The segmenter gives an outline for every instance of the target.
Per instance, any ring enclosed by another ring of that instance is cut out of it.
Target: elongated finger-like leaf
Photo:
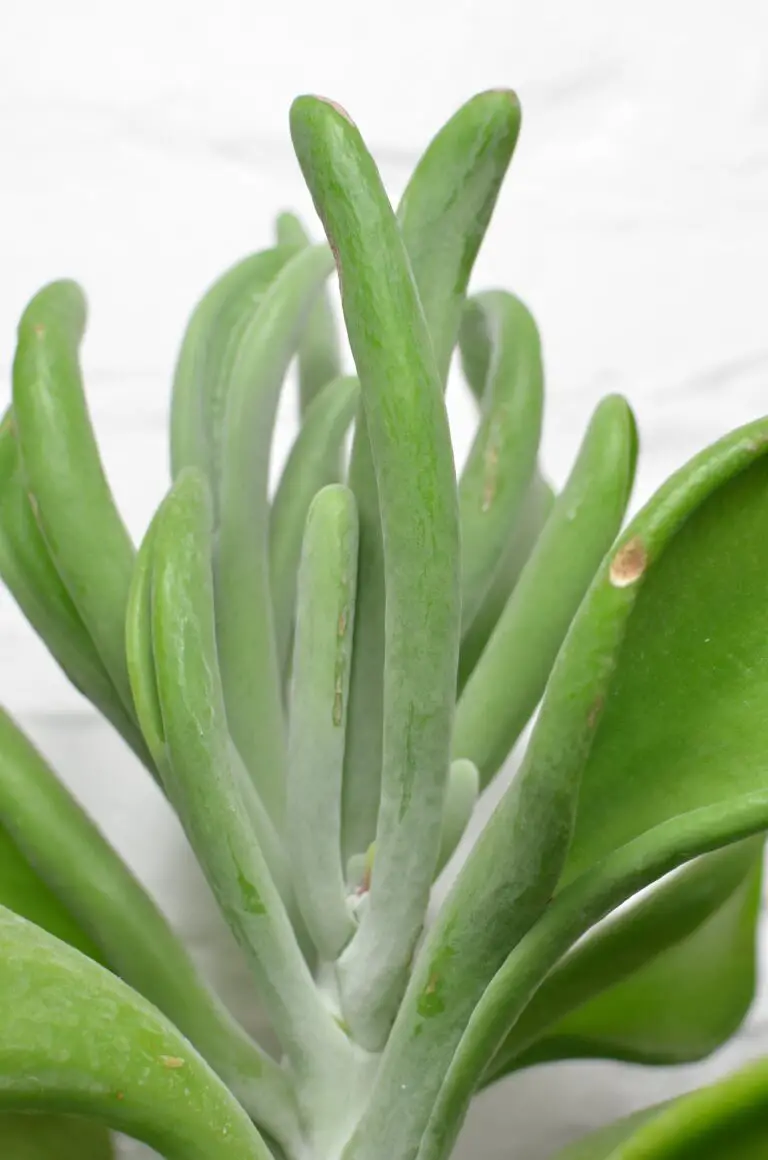
[[[486,232],[519,135],[521,112],[516,95],[510,90],[497,89],[478,94],[462,106],[433,139],[415,169],[398,207],[398,217],[432,339],[440,378],[445,381],[464,306],[464,297],[476,256]]]
[[[459,691],[462,691],[478,662],[507,603],[551,513],[555,498],[552,488],[537,468],[531,481],[518,524],[511,535],[500,565],[472,622],[462,640],[459,665]]]
[[[486,1073],[485,1082],[532,1063],[557,1058],[600,1056],[658,1063],[680,1063],[700,1058],[718,1046],[740,1023],[753,999],[755,979],[755,943],[762,863],[762,840],[752,840],[701,858],[622,911],[586,938],[551,972],[517,1022]]]
[[[357,366],[379,496],[383,536],[386,591],[382,788],[371,889],[358,931],[342,957],[339,968],[343,1008],[354,1035],[370,1048],[382,1045],[404,986],[409,961],[422,925],[439,848],[442,806],[448,770],[460,623],[457,496],[448,421],[426,324],[398,226],[373,162],[352,122],[330,103],[309,97],[293,102],[291,126],[296,153],[337,259],[343,306],[351,348]],[[346,174],[343,189],[339,187],[339,173]]]
[[[270,1153],[239,1104],[182,1035],[144,999],[109,972],[20,917],[0,907],[0,1111],[69,1112],[93,1118],[149,1144],[169,1160],[269,1160]]]
[[[271,584],[278,658],[281,673],[285,672],[290,647],[296,597],[296,581],[306,518],[313,497],[325,486],[338,481],[340,449],[358,404],[360,386],[354,377],[335,379],[322,388],[306,410],[302,424],[285,465],[272,505],[270,520],[269,553]]]
[[[273,820],[280,822],[284,808],[286,743],[282,703],[282,687],[273,622],[269,561],[269,462],[274,422],[281,388],[304,319],[320,287],[332,269],[332,259],[325,246],[304,250],[290,260],[271,285],[255,314],[243,328],[232,359],[231,377],[226,387],[226,410],[222,440],[220,507],[216,557],[217,638],[228,719],[233,740]]]
[[[285,1108],[290,1105],[286,1080],[276,1066],[250,1041],[208,989],[187,954],[148,895],[39,754],[8,716],[0,711],[0,820],[4,871],[15,869],[15,876],[0,883],[3,904],[32,919],[105,964],[158,1007],[191,1039],[212,1065],[239,1092],[243,1092],[255,1114],[265,1115],[271,1131],[285,1140]],[[7,841],[36,869],[36,885],[16,862],[9,867]]]
[[[411,177],[399,207],[399,224],[431,336],[439,378],[444,386],[459,327],[467,284],[517,140],[520,122],[519,102],[509,90],[486,91],[467,102],[434,138]],[[360,524],[359,593],[351,684],[344,786],[343,835],[345,857],[365,852],[373,839],[379,808],[382,761],[385,592],[384,563],[378,493],[365,413],[358,415],[348,478],[357,500]],[[377,239],[369,237],[372,248]]]
[[[348,1050],[348,1041],[321,1000],[297,943],[287,915],[255,835],[233,763],[216,650],[212,566],[212,509],[204,478],[191,468],[181,473],[161,507],[154,533],[154,563],[152,581],[152,641],[159,699],[168,758],[166,776],[183,825],[227,921],[246,952],[258,982],[276,1033],[301,1076],[317,1063],[317,1053],[326,1052],[325,1066],[339,1052]]]
[[[762,1160],[768,1148],[768,1061],[762,1060],[750,1063],[726,1078],[656,1108],[652,1108],[601,1130],[558,1154],[557,1160]]]
[[[177,359],[172,393],[170,437],[171,466],[173,479],[186,467],[193,466],[203,471],[211,485],[216,504],[221,462],[221,438],[232,357],[244,328],[254,316],[266,291],[284,265],[296,252],[295,246],[282,246],[253,254],[234,265],[211,286],[196,306],[186,330]]]
[[[471,817],[479,795],[479,774],[474,763],[460,759],[451,764],[444,805],[440,845],[436,873],[440,873],[451,857],[463,835]]]
[[[309,315],[299,344],[298,357],[300,412],[303,420],[316,397],[326,385],[341,375],[340,344],[330,296],[325,290],[319,296]],[[278,245],[305,248],[312,243],[298,216],[287,212],[278,217],[276,225]]]
[[[541,931],[543,911],[551,921],[551,901],[565,864],[577,807],[581,774],[588,760],[641,579],[664,559],[665,550],[690,523],[691,515],[741,480],[750,480],[760,496],[768,441],[768,421],[764,420],[737,431],[699,455],[669,481],[643,509],[600,568],[562,646],[522,766],[473,849],[417,959],[412,977],[382,1060],[375,1092],[356,1132],[347,1160],[367,1160],[418,1144],[433,1109],[439,1085],[475,1007],[497,970],[527,931]],[[665,834],[675,858],[653,876],[657,877],[704,850],[686,848],[689,814],[672,819]],[[482,1039],[468,1074],[470,1092],[513,1023],[491,1019],[491,1047]],[[732,826],[718,845],[764,828],[760,794],[753,794],[757,805],[739,795],[748,828],[738,833]],[[388,1111],[403,1081],[419,1093],[392,1125]],[[724,793],[712,811],[716,825],[723,823],[727,807],[740,812]],[[566,940],[536,978],[533,990],[572,943]],[[464,1106],[458,1094],[451,1105],[460,1121]],[[516,989],[515,1000],[525,1005],[531,995]],[[744,779],[744,791],[755,790],[755,780]],[[624,893],[607,907],[611,909],[629,895]],[[450,1133],[451,1117],[446,1115],[446,1133]]]
[[[74,686],[109,720],[153,774],[152,762],[139,730],[115,689],[83,621],[55,567],[29,501],[21,469],[12,414],[9,410],[0,426],[0,575],[25,617]]]
[[[727,803],[691,811],[684,818],[667,821],[616,851],[559,893],[540,919],[512,951],[474,1009],[430,1114],[429,1126],[419,1145],[419,1160],[434,1160],[448,1156],[486,1063],[494,1056],[546,976],[565,951],[607,913],[647,885],[692,858],[764,831],[768,814],[768,794],[764,791],[736,798]]]
[[[503,763],[539,701],[556,656],[571,621],[599,565],[618,532],[628,503],[634,472],[636,439],[633,415],[624,400],[615,395],[603,401],[594,414],[573,469],[482,656],[458,702],[453,746],[454,756],[468,758],[477,764],[483,785],[487,785]]]
[[[309,510],[301,558],[291,694],[287,826],[290,859],[300,909],[316,947],[325,961],[334,962],[356,929],[347,904],[341,853],[341,798],[345,724],[355,607],[358,533],[354,494],[342,485],[330,485],[319,492]]]
[[[109,1130],[97,1123],[74,1117],[28,1113],[0,1113],[0,1154],[10,1160],[50,1160],[54,1157],[58,1160],[113,1160],[114,1153]]]
[[[80,288],[73,282],[55,282],[44,288],[31,300],[21,319],[13,368],[13,411],[24,474],[32,507],[56,568],[127,711],[133,711],[125,659],[123,623],[134,558],[133,546],[115,505],[98,452],[84,396],[78,352],[85,325],[85,302]]]
[[[491,351],[479,428],[460,479],[459,490],[462,554],[462,622],[464,632],[472,623],[502,563],[511,536],[521,522],[535,467],[541,431],[543,402],[543,372],[539,334],[531,314],[520,300],[505,292],[497,291],[479,295],[468,304],[485,319]]]

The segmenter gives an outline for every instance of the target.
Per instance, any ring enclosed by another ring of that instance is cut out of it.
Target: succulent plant
[[[315,97],[299,97],[290,112],[293,146],[328,241],[314,245],[293,214],[278,219],[276,245],[235,265],[200,299],[181,344],[171,398],[171,483],[136,553],[109,490],[86,406],[79,362],[86,306],[74,282],[50,283],[28,305],[19,324],[11,406],[0,431],[0,576],[71,682],[121,734],[171,803],[248,965],[280,1053],[254,1042],[214,994],[154,903],[13,721],[0,716],[0,1149],[8,1157],[102,1160],[111,1154],[110,1129],[134,1136],[174,1160],[445,1160],[476,1091],[540,1061],[592,1057],[669,1064],[703,1058],[736,1030],[752,1002],[767,784],[768,419],[729,434],[676,473],[622,531],[638,455],[634,417],[622,397],[607,397],[595,410],[564,488],[555,496],[538,465],[544,380],[539,331],[526,305],[501,289],[468,296],[468,281],[519,134],[520,108],[512,92],[491,90],[472,99],[441,129],[418,164],[395,214],[357,128],[340,107]],[[635,1117],[577,1146],[571,1158],[760,1156],[768,1139],[766,1066],[760,1063],[721,1085]],[[432,886],[458,846],[479,796],[498,774],[539,707],[519,768],[438,906]],[[443,391],[455,350],[479,409],[477,435],[457,480]],[[292,360],[298,364],[301,425],[274,496],[267,487],[276,407]],[[327,281],[336,267],[354,375],[346,375]]]

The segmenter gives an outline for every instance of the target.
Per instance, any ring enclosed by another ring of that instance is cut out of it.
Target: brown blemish
[[[33,492],[28,492],[28,500],[36,522],[39,522],[39,505],[36,497]]]
[[[179,1057],[167,1056],[164,1055],[159,1057],[161,1064],[166,1068],[172,1070],[180,1069],[185,1066],[185,1060]]]
[[[343,609],[339,615],[337,626],[337,634],[339,638],[343,638],[346,632],[347,625],[348,621],[347,610]]]
[[[317,99],[328,105],[332,108],[342,117],[351,124],[354,125],[352,119],[344,107],[337,102],[329,98],[318,96]]]
[[[591,730],[596,724],[603,707],[604,701],[603,695],[598,695],[591,707],[588,714],[587,721],[588,726]]]
[[[44,325],[38,322],[33,328],[35,335],[39,338],[44,338],[46,333],[46,329]]]
[[[343,700],[342,681],[340,676],[337,676],[335,682],[332,718],[334,726],[340,726],[342,721],[343,707]]]
[[[641,538],[636,536],[625,543],[617,552],[612,561],[610,568],[610,581],[613,586],[621,588],[629,586],[639,579],[645,571],[648,561],[647,551]]]
[[[123,1092],[118,1090],[115,1094],[115,1098],[119,1101],[123,1101],[125,1097]]]

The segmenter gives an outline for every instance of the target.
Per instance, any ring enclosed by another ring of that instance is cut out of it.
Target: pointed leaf
[[[380,502],[386,590],[382,788],[371,889],[358,931],[338,964],[343,1011],[355,1037],[371,1049],[382,1047],[404,987],[410,959],[424,919],[439,848],[442,807],[448,771],[460,625],[458,510],[453,460],[447,416],[428,331],[398,226],[372,159],[351,121],[328,102],[306,97],[295,101],[290,115],[294,147],[338,262],[344,316],[358,375]]]
[[[66,1112],[91,1117],[145,1142],[171,1160],[269,1160],[270,1153],[242,1108],[182,1035],[144,999],[109,972],[21,918],[0,907],[0,1111]]]
[[[11,1114],[0,1114],[0,1154],[10,1160],[50,1160],[55,1156],[57,1160],[113,1160],[114,1152],[109,1131],[99,1124],[74,1117],[27,1113]]]

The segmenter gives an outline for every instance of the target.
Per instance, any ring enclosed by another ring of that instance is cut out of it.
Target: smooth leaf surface
[[[82,291],[75,283],[63,281],[48,285],[31,300],[20,321],[13,367],[13,412],[22,464],[32,507],[56,568],[128,713],[132,711],[124,644],[124,618],[135,552],[112,496],[100,458],[85,399],[79,360],[79,347],[85,328],[86,307]]]
[[[637,1130],[641,1125],[657,1115],[664,1105],[644,1109],[623,1118],[593,1132],[558,1152],[554,1160],[609,1160],[617,1148]]]
[[[486,1081],[537,1062],[562,1058],[603,1057],[650,1063],[681,1063],[702,1058],[726,1040],[740,1024],[754,997],[756,966],[756,937],[762,866],[762,840],[752,840],[701,858],[617,914],[577,945],[546,978],[488,1069]]]
[[[520,524],[536,464],[541,431],[543,404],[543,370],[539,333],[532,315],[520,300],[504,291],[491,291],[471,299],[467,306],[480,313],[488,332],[490,353],[479,427],[461,475],[459,490],[462,554],[462,623],[464,632],[471,625],[503,561],[511,536]]]
[[[67,1160],[113,1160],[114,1152],[109,1131],[99,1124],[73,1117],[27,1113],[11,1114],[0,1114],[0,1154],[7,1160]]]
[[[109,972],[21,918],[0,907],[0,1111],[67,1112],[92,1118],[149,1144],[169,1160],[269,1160],[270,1153],[240,1106],[181,1034],[148,1003]]]
[[[357,932],[338,964],[343,1012],[356,1038],[369,1049],[381,1048],[405,985],[408,964],[423,923],[439,847],[442,807],[448,770],[460,626],[460,594],[458,580],[458,510],[453,460],[447,416],[429,334],[400,232],[375,166],[352,122],[328,102],[305,96],[292,104],[291,129],[297,156],[337,260],[348,337],[357,368],[379,498],[386,588],[382,784],[371,891]]]

